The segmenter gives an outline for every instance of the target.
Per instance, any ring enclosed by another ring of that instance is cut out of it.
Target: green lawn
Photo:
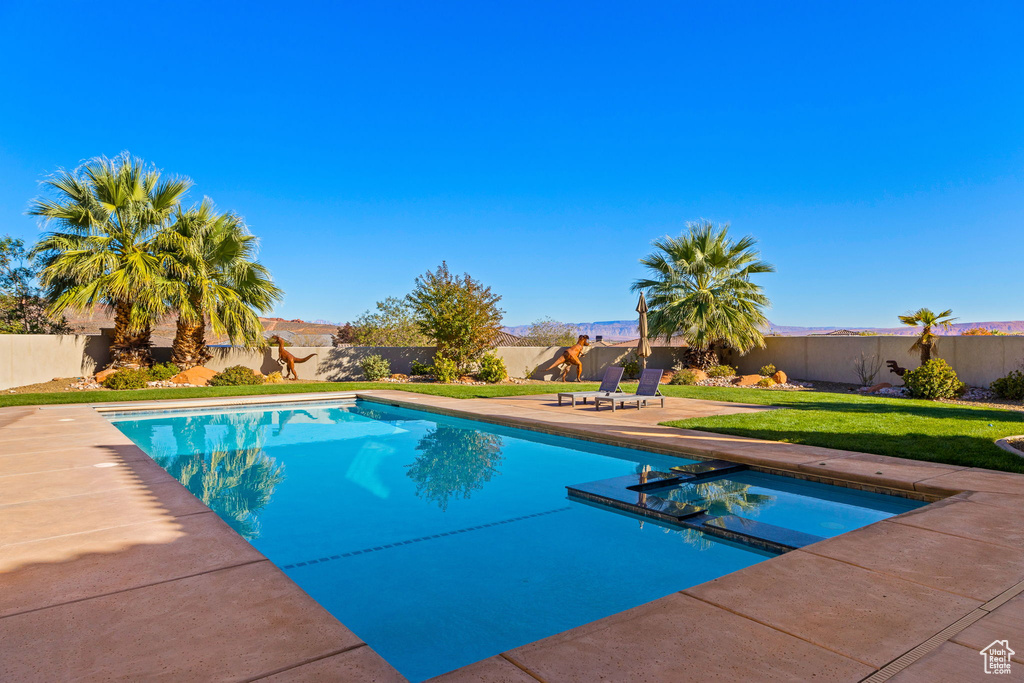
[[[779,410],[755,414],[708,417],[664,423],[677,427],[945,463],[1024,472],[1024,460],[994,446],[994,439],[1024,433],[1024,413],[913,400],[878,398],[852,394],[771,391],[713,387],[664,386],[662,391],[670,396],[781,406]],[[376,389],[388,389],[459,398],[475,398],[550,393],[566,389],[566,384],[485,385],[481,386],[352,382],[340,383],[282,384],[251,387],[216,387],[122,391],[86,391],[45,394],[0,394],[0,407],[43,404],[134,401],[162,399],[235,396]],[[570,384],[573,390],[596,390],[595,383]]]
[[[812,392],[784,392],[730,388],[669,386],[664,391],[666,395],[779,406],[783,409],[759,413],[698,418],[664,423],[671,426],[792,443],[804,444],[921,460],[1018,472],[1024,472],[1024,459],[1004,451],[993,444],[997,438],[1024,433],[1024,412],[971,407],[927,401],[872,397],[862,395]]]
[[[51,393],[19,394],[0,394],[0,407],[51,404],[114,402],[279,394],[380,389],[397,390],[464,399],[549,393],[565,390],[565,384],[486,385],[401,384],[365,382],[338,382],[340,383],[273,384],[257,386],[161,388],[119,391],[75,391]],[[595,383],[571,384],[574,390],[593,390],[599,386]]]

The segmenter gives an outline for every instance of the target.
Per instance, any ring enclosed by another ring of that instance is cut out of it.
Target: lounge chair
[[[587,398],[594,398],[611,395],[615,393],[622,393],[619,386],[623,373],[623,368],[618,366],[610,366],[606,370],[598,391],[561,392],[557,394],[558,398],[558,404],[562,406],[562,399],[565,398],[571,399],[571,404],[574,408],[577,399],[581,399],[585,405]]]
[[[636,402],[638,409],[649,401],[660,400],[662,409],[664,406],[664,397],[660,391],[660,381],[664,370],[656,369],[643,370],[636,393],[631,395],[614,395],[594,397],[595,410],[599,410],[602,403],[610,403],[614,412],[618,403],[622,404]]]

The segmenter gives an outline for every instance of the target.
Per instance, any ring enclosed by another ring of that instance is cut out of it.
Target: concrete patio
[[[1016,646],[1014,675],[1024,678],[1024,530],[1019,523],[1024,507],[1024,475],[702,433],[658,426],[662,420],[763,407],[670,398],[665,408],[595,412],[591,406],[555,407],[553,396],[460,400],[393,391],[366,392],[370,400],[666,453],[729,459],[767,471],[938,501],[930,505],[766,561],[613,616],[506,652],[434,680],[456,681],[731,680],[985,680],[979,650],[998,638]],[[400,675],[88,405],[0,409],[0,680],[296,680],[401,681]]]

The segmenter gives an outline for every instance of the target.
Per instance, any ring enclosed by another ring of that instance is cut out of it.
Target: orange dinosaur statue
[[[577,340],[576,344],[566,350],[559,359],[546,369],[549,370],[554,369],[560,365],[564,365],[560,381],[565,381],[570,370],[575,367],[577,371],[577,382],[581,381],[582,369],[582,364],[580,359],[581,353],[584,347],[589,346],[589,335],[580,335]]]
[[[297,374],[295,368],[295,363],[302,363],[319,354],[314,353],[302,358],[298,358],[285,349],[283,340],[279,336],[275,335],[269,338],[269,341],[278,343],[279,355],[278,363],[286,367],[285,379],[290,375],[292,379],[298,380]]]

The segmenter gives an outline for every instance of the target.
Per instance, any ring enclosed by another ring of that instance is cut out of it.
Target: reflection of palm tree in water
[[[269,503],[276,486],[284,480],[284,468],[262,450],[263,432],[258,428],[262,422],[260,414],[240,414],[218,416],[213,424],[228,424],[229,430],[225,437],[217,439],[207,448],[205,427],[212,423],[194,418],[188,418],[175,425],[175,434],[184,450],[180,455],[157,458],[158,463],[244,537],[251,540],[259,536],[259,513]]]
[[[503,442],[500,436],[467,429],[439,425],[421,438],[415,449],[421,453],[408,467],[407,475],[417,483],[416,495],[437,503],[441,510],[446,510],[449,501],[453,496],[468,499],[474,491],[482,488],[498,470],[498,466],[502,460],[501,454]]]
[[[274,433],[275,438],[281,436],[284,428],[297,414],[302,414],[309,418],[310,420],[315,422],[317,418],[307,410],[289,410],[280,413],[278,419],[278,426]]]
[[[753,493],[749,490],[751,485],[726,479],[715,479],[707,481],[685,484],[659,495],[664,499],[682,505],[689,504],[706,509],[708,515],[717,516],[729,514],[740,515],[757,510],[774,501],[774,497],[770,495]],[[711,548],[716,542],[712,537],[695,529],[678,529],[661,527],[665,533],[678,534],[683,541],[701,550]],[[638,466],[641,483],[647,482],[650,466]],[[641,494],[645,503],[647,495]]]

